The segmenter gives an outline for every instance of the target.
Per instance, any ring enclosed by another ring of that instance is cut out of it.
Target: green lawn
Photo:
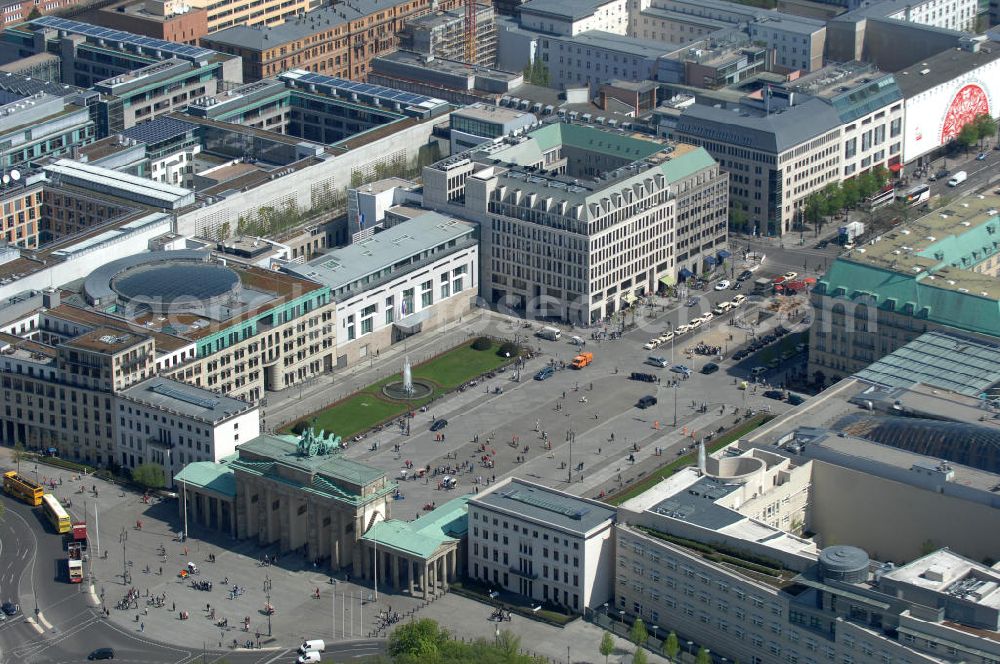
[[[616,506],[644,492],[678,470],[696,462],[697,448],[693,447],[693,451],[679,457],[661,466],[642,479],[634,483],[624,490],[605,498],[605,502]],[[771,419],[769,414],[759,414],[720,435],[708,444],[706,451],[710,454],[733,442]]]
[[[512,360],[498,356],[499,343],[486,350],[480,351],[472,350],[470,341],[413,368],[413,377],[431,383],[434,389],[432,394],[423,399],[404,402],[392,400],[384,395],[381,390],[385,384],[401,380],[401,373],[383,379],[323,410],[312,414],[285,428],[286,433],[301,424],[311,424],[317,429],[335,433],[346,439],[366,431],[383,422],[397,418],[409,410],[414,410],[455,389],[472,378],[498,368]]]

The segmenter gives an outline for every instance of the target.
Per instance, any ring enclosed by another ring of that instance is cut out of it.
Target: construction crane
[[[477,29],[477,0],[465,0],[465,59],[468,64],[475,64],[477,53],[476,35]]]

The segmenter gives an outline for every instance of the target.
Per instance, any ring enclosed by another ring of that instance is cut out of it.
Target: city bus
[[[9,471],[4,473],[3,480],[3,488],[4,492],[33,506],[38,506],[41,504],[44,492],[43,487],[39,484],[29,479],[19,475],[14,471]]]
[[[42,508],[47,518],[58,533],[63,534],[70,532],[71,526],[69,514],[65,510],[56,498],[51,494],[45,494],[42,499]]]
[[[929,185],[923,184],[911,188],[911,189],[897,193],[897,201],[905,204],[911,207],[915,207],[928,202],[930,195]]]
[[[869,210],[875,210],[888,205],[892,204],[896,197],[894,187],[891,184],[886,186],[883,190],[867,198],[865,204]]]

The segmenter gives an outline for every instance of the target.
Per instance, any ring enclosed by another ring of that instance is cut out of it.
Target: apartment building
[[[779,236],[794,231],[802,221],[805,201],[811,193],[877,166],[895,168],[902,160],[903,97],[892,75],[881,73],[866,65],[851,63],[826,68],[781,87],[768,87],[737,104],[689,105],[680,115],[674,133],[677,139],[704,147],[730,175],[730,194],[733,204],[743,210],[754,233]]]
[[[593,30],[571,35],[538,35],[536,51],[550,73],[550,85],[557,88],[588,86],[594,94],[604,82],[619,78],[637,81],[656,79],[660,61],[676,50],[675,46],[597,30]]]
[[[475,225],[433,212],[426,212],[373,235],[371,227],[361,228],[368,231],[348,246],[325,253],[306,263],[287,263],[283,269],[291,274],[323,284],[336,302],[337,369],[350,367],[415,334],[435,329],[460,318],[471,310],[478,290],[479,253]]]
[[[945,211],[929,214],[884,234],[879,242],[851,252],[833,261],[810,295],[814,313],[809,352],[809,374],[820,372],[829,380],[855,373],[926,332],[946,328],[1000,337],[1000,290],[997,286],[1000,265],[995,238],[1000,229],[1000,196],[988,193],[948,207]]]
[[[330,7],[325,7],[304,13],[273,27],[257,27],[237,24],[230,28],[213,33],[201,40],[202,46],[242,57],[244,80],[253,81],[275,76],[284,71],[297,68],[351,80],[364,80],[371,67],[371,60],[395,50],[406,21],[430,12],[430,0],[392,0],[388,2],[373,0],[349,0]],[[448,0],[437,5],[441,10],[454,9],[458,0]]]
[[[519,313],[591,322],[627,307],[639,294],[657,291],[661,284],[702,272],[726,246],[727,177],[705,151],[689,145],[659,142],[637,134],[623,134],[584,125],[553,123],[520,137],[508,138],[451,157],[424,169],[424,206],[479,222],[481,231],[481,293],[486,298]]]
[[[615,510],[604,503],[579,497],[516,478],[508,478],[471,497],[468,502],[468,539],[466,572],[471,578],[518,594],[543,605],[577,613],[595,609],[611,599],[614,564],[614,547],[612,539]]]

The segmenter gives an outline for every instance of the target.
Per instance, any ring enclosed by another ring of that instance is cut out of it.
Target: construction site
[[[493,7],[488,4],[481,4],[473,0],[468,0],[463,8],[447,11],[436,11],[408,21],[400,36],[400,48],[425,56],[463,62],[479,66],[494,67],[496,59],[497,26]]]

